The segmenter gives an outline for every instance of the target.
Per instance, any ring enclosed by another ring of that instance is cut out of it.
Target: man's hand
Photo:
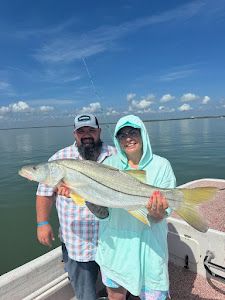
[[[55,191],[56,193],[62,196],[64,196],[68,198],[70,198],[70,189],[65,185],[67,184],[61,183],[57,188]]]
[[[37,227],[37,237],[39,242],[44,245],[47,246],[51,247],[52,245],[52,241],[54,241],[55,240],[54,235],[52,228],[50,224],[46,224],[39,227]]]
[[[154,218],[158,220],[160,220],[164,218],[166,210],[168,207],[168,203],[166,199],[159,191],[155,191],[150,198],[148,203],[146,207],[147,207],[149,214]]]

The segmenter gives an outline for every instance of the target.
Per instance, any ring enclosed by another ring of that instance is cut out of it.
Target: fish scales
[[[34,166],[24,166],[19,172],[20,175],[30,180],[34,180],[38,182],[44,183],[54,188],[63,180],[72,191],[71,195],[72,199],[76,195],[86,201],[102,207],[122,208],[128,210],[128,212],[146,224],[150,224],[151,222],[146,206],[152,193],[157,190],[164,194],[171,208],[180,216],[192,226],[202,232],[206,232],[208,228],[207,223],[200,216],[196,208],[201,203],[211,200],[214,196],[218,189],[210,187],[187,189],[163,189],[146,184],[129,175],[124,172],[108,166],[91,161],[83,160],[58,160]]]
[[[134,177],[126,173],[115,168],[110,167],[102,164],[96,164],[96,162],[83,160],[57,160],[56,163],[72,169],[81,173],[95,181],[109,187],[114,190],[131,195],[143,197],[147,197],[154,192],[157,188],[151,186],[147,184],[141,182]],[[169,198],[171,198],[170,194],[170,190],[161,188],[162,193],[168,193]],[[179,190],[177,193],[179,194]]]

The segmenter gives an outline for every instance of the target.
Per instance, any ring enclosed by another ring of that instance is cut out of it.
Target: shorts
[[[149,289],[149,288],[146,287],[142,289],[140,294],[139,296],[141,300],[165,300],[170,299],[169,292],[167,291],[162,291]],[[110,288],[118,288],[121,286],[111,279],[107,277],[102,273],[102,280],[105,285]]]

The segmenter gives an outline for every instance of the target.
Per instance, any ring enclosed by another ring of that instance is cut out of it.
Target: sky
[[[17,126],[70,124],[75,114],[90,112],[96,114],[102,122],[114,120],[125,114],[139,114],[144,120],[149,119],[179,118],[225,114],[225,6],[225,0],[169,0],[127,0],[101,1],[69,0],[65,1],[47,0],[32,1],[28,0],[0,0],[0,67],[0,128]]]

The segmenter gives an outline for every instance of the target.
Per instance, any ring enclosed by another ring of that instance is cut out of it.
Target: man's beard
[[[102,147],[102,143],[103,144],[101,140],[98,140],[96,143],[93,138],[89,138],[89,142],[88,144],[83,142],[83,139],[81,139],[81,144],[82,145],[78,146],[78,151],[82,158],[87,160],[91,160],[95,161],[97,159],[97,155],[98,155]]]

